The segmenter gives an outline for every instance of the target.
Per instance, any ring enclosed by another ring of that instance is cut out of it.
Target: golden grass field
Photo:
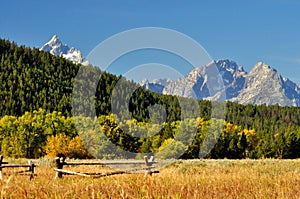
[[[0,182],[1,186],[0,190],[1,198],[300,198],[300,160],[280,160],[266,159],[263,160],[179,160],[163,169],[161,169],[159,174],[144,176],[144,174],[124,174],[92,179],[91,178],[75,176],[65,176],[61,179],[54,179],[55,175],[53,168],[46,166],[41,166],[36,168],[36,177],[30,181],[28,176],[4,175],[4,179]],[[79,166],[77,167],[65,167],[69,170],[91,172],[100,171],[105,169],[98,166]],[[4,169],[3,172],[7,171],[10,169]]]

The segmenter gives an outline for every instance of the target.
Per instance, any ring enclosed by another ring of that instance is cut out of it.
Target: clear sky
[[[207,1],[197,0],[190,1],[168,0],[93,0],[78,1],[60,0],[43,1],[39,0],[25,1],[10,0],[1,2],[0,21],[0,37],[8,39],[17,43],[32,47],[40,47],[56,33],[62,41],[81,50],[84,55],[88,54],[98,43],[115,34],[129,29],[143,27],[161,27],[173,29],[183,33],[194,39],[204,47],[213,59],[232,59],[249,71],[257,61],[263,61],[275,68],[285,77],[289,78],[297,83],[300,83],[300,1],[296,0],[260,0],[255,1],[227,0],[211,0]]]

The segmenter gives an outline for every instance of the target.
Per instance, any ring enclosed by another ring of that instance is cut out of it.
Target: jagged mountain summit
[[[243,68],[238,66],[235,62],[227,60],[220,60],[209,63],[205,66],[196,67],[184,78],[179,79],[165,86],[162,93],[165,94],[176,95],[186,97],[190,97],[200,99],[204,99],[221,100],[224,94],[224,90],[226,96],[231,98],[237,96],[239,90],[243,86],[244,82],[244,75],[246,74]],[[218,78],[216,77],[218,74],[222,76]],[[217,82],[221,80],[224,82]]]
[[[87,65],[89,64],[88,60],[84,57],[82,56],[81,52],[77,49],[73,47],[70,48],[68,45],[62,43],[60,39],[59,39],[57,35],[54,35],[51,39],[50,41],[43,45],[40,49],[41,50],[45,51],[57,56],[62,56],[67,59],[77,64],[79,63],[80,64]]]
[[[290,80],[281,76],[277,71],[266,64],[262,62],[258,62],[251,70],[249,73],[245,72],[242,66],[238,66],[234,61],[226,60],[218,60],[208,64],[205,66],[200,66],[195,68],[187,74],[187,76],[174,81],[164,81],[163,85],[161,80],[156,80],[152,82],[144,81],[144,88],[160,93],[200,99],[206,99],[219,101],[224,100],[233,101],[242,104],[262,104],[273,105],[278,104],[282,106],[300,106],[300,87]],[[223,82],[221,88],[219,83],[215,84],[213,82],[218,74],[210,72],[213,65],[217,69],[220,76]],[[214,85],[215,85],[220,88],[214,88]],[[210,79],[212,83],[208,83]]]
[[[287,78],[283,78],[277,71],[268,65],[262,62],[258,62],[245,77],[245,83],[243,89],[239,90],[239,94],[236,98],[230,99],[242,104],[264,104],[271,105],[278,104],[282,106],[300,106],[300,90],[298,86]]]

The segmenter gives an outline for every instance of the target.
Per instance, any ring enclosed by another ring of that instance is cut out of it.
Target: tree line
[[[21,116],[3,116],[0,120],[0,144],[1,154],[7,157],[24,158],[38,158],[46,156],[52,157],[63,155],[72,158],[100,158],[104,159],[119,158],[138,158],[142,154],[155,153],[157,158],[172,158],[176,157],[181,158],[228,158],[232,159],[249,158],[264,158],[268,157],[279,158],[299,158],[300,141],[299,143],[300,130],[300,126],[291,126],[284,132],[280,132],[273,135],[271,139],[266,139],[263,134],[259,134],[255,129],[249,128],[243,128],[242,126],[233,124],[222,119],[214,119],[206,120],[200,117],[187,119],[180,121],[166,122],[161,124],[144,122],[140,122],[133,120],[118,121],[115,115],[102,115],[93,119],[89,117],[80,116],[76,117],[66,117],[60,112],[47,113],[44,109],[40,109],[32,112],[27,112]]]

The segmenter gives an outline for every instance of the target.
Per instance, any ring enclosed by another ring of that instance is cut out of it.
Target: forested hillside
[[[54,56],[47,52],[41,51],[37,49],[32,49],[22,46],[18,47],[17,45],[6,40],[0,40],[1,71],[0,75],[1,85],[1,99],[2,103],[0,105],[1,111],[0,115],[11,115],[20,116],[27,111],[31,112],[40,108],[49,112],[56,111],[62,112],[66,116],[71,116],[73,84],[80,65],[76,65],[69,61],[61,57]],[[143,112],[149,105],[157,102],[164,103],[170,114],[168,116],[170,120],[175,120],[181,117],[173,111],[178,104],[176,97],[167,96],[163,96],[145,91],[140,87],[134,94],[130,102],[131,113],[135,113],[135,117],[139,120],[147,119],[147,113]],[[100,71],[98,67],[91,67],[83,74],[88,77],[94,74],[101,74],[101,78],[97,87],[96,95],[97,95],[96,109],[98,115],[109,114],[111,111],[110,97],[113,89],[120,77]],[[131,85],[135,86],[134,82],[128,82],[128,84],[124,84],[124,91],[126,94],[126,89]]]
[[[1,153],[7,156],[18,157],[36,158],[46,155],[56,155],[61,152],[71,157],[91,157],[84,148],[74,124],[72,112],[72,100],[73,86],[77,72],[81,66],[46,52],[17,45],[9,41],[0,39],[0,46],[0,116],[0,139]],[[287,107],[258,105],[241,105],[226,101],[226,111],[225,121],[220,120],[224,126],[223,130],[217,143],[213,149],[206,157],[211,158],[258,158],[265,157],[288,158],[300,158],[300,107]],[[119,129],[111,114],[111,95],[116,84],[121,77],[100,71],[97,67],[89,66],[84,75],[101,74],[101,78],[97,86],[95,106],[98,120],[92,120],[85,123],[98,122],[107,127],[103,131],[108,138],[122,148],[134,152],[142,152],[157,151],[161,147],[168,144],[176,134],[181,118],[181,110],[177,97],[157,94],[140,88],[136,90],[130,98],[129,108],[132,120],[122,121],[123,128],[128,128],[133,123],[140,125],[139,131],[146,131],[142,128],[149,122],[149,106],[159,103],[166,110],[167,118],[162,130],[155,135],[146,139],[129,136]],[[198,101],[200,112],[198,117],[188,122],[197,123],[197,133],[193,141],[182,158],[197,158],[201,144],[211,122],[211,101]],[[133,82],[123,80],[122,89],[125,93],[130,86],[138,86]],[[113,154],[103,154],[100,147],[96,153],[103,158],[110,158]],[[66,139],[65,148],[60,148],[59,143]],[[193,103],[188,99],[184,99],[185,103]],[[82,112],[86,111],[83,103]],[[181,143],[177,143],[179,147]],[[159,154],[163,156],[167,154]]]

